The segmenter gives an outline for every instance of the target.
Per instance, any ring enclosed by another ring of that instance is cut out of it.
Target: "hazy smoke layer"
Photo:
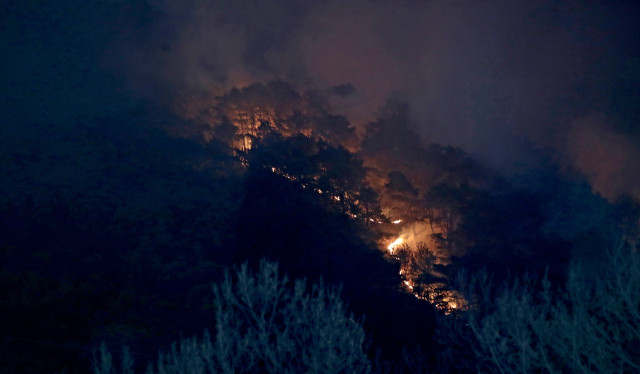
[[[36,6],[31,10],[50,16],[59,10],[66,35],[75,35],[77,51],[93,51],[86,64],[67,57],[75,67],[59,81],[68,86],[69,76],[82,74],[84,64],[126,80],[127,88],[146,98],[166,100],[202,93],[220,93],[231,87],[280,78],[304,87],[326,88],[350,81],[358,91],[344,98],[332,98],[332,105],[360,127],[374,116],[376,108],[392,95],[406,99],[412,106],[414,125],[424,140],[463,147],[487,163],[513,176],[537,165],[534,149],[551,148],[563,162],[584,172],[599,191],[610,198],[619,193],[635,191],[639,173],[637,120],[640,115],[640,55],[634,48],[638,43],[638,6],[612,5],[607,1],[491,1],[353,0],[314,1],[296,0],[269,1],[259,0],[150,0],[144,1],[94,0],[90,7],[70,0],[54,7]],[[60,61],[55,69],[70,65],[58,54],[70,42],[46,42]],[[8,64],[33,60],[21,49]],[[48,53],[37,41],[32,50]],[[38,34],[29,40],[41,40]]]

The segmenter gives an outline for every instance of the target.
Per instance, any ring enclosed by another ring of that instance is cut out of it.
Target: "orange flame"
[[[389,252],[393,254],[393,253],[398,246],[403,243],[403,239],[402,238],[398,238],[388,246],[388,248]]]

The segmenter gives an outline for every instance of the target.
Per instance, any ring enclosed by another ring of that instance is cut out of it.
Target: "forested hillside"
[[[434,340],[437,314],[448,315],[469,308],[471,301],[452,283],[457,271],[485,268],[499,280],[527,271],[539,275],[547,270],[553,284],[563,284],[571,258],[603,258],[603,252],[588,253],[588,249],[604,248],[623,231],[629,235],[637,220],[638,206],[631,199],[614,206],[595,194],[578,174],[551,168],[539,172],[544,188],[536,188],[506,180],[459,149],[423,141],[409,126],[409,107],[401,101],[389,100],[360,136],[342,115],[334,114],[326,98],[336,92],[299,91],[284,81],[240,87],[178,111],[178,116],[154,106],[142,106],[123,115],[83,121],[62,131],[34,125],[2,137],[4,179],[1,192],[2,266],[2,359],[6,372],[88,372],[92,349],[104,341],[114,350],[125,344],[137,355],[138,370],[181,336],[200,334],[216,320],[211,284],[222,281],[225,270],[246,262],[255,270],[261,259],[278,262],[280,270],[295,279],[304,278],[342,287],[340,295],[350,312],[363,321],[369,357],[401,366],[403,349],[423,349],[424,360],[435,364],[440,347]]]
[[[319,374],[640,373],[640,251],[640,64],[639,3],[598,0],[549,1],[473,0],[3,0],[0,9],[0,374],[105,374],[314,373]]]

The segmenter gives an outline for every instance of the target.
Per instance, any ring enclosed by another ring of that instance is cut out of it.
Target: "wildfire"
[[[393,253],[398,246],[403,243],[403,239],[402,238],[398,238],[388,246],[388,248],[389,252],[393,254]]]
[[[398,285],[417,298],[431,303],[446,314],[450,314],[457,309],[469,308],[467,302],[462,295],[455,291],[447,289],[447,285],[442,283],[422,283],[419,276],[432,271],[422,261],[406,262],[408,258],[417,258],[414,251],[409,251],[409,255],[398,256],[395,252],[405,244],[403,237],[399,237],[387,246],[390,256],[402,263],[399,270],[400,281]],[[277,124],[278,112],[267,105],[263,108],[253,105],[231,105],[229,109],[229,118],[237,128],[237,132],[241,135],[234,143],[235,147],[244,151],[251,149],[253,140],[259,136],[258,130],[262,123]],[[310,175],[300,178],[294,174],[289,174],[286,167],[280,168],[269,165],[265,167],[274,173],[300,183],[304,189],[308,188],[334,202],[341,203],[353,197],[348,194],[336,194],[330,190],[318,188],[317,184],[310,182],[310,178],[317,182],[321,179],[319,175]],[[390,223],[396,225],[404,223],[403,219],[394,219],[399,216],[376,216],[366,215],[361,218],[367,223],[384,225]],[[413,229],[413,241],[417,242],[415,231],[436,234],[432,225],[421,224],[425,227],[421,230],[420,224],[408,222],[403,225]],[[350,218],[356,219],[360,217],[350,211],[346,211]],[[327,172],[326,166],[321,166],[321,172]],[[441,228],[439,233],[445,234]],[[439,273],[437,277],[445,277]],[[246,159],[242,163],[246,165]],[[310,132],[304,134],[309,136]]]

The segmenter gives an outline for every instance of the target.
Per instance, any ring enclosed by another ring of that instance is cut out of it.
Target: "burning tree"
[[[199,100],[187,99],[180,105],[184,116],[195,121],[202,134],[202,138],[206,143],[217,137],[222,133],[227,133],[229,123],[235,128],[233,138],[229,142],[235,149],[246,151],[252,148],[256,140],[265,134],[264,127],[285,137],[291,137],[299,134],[343,146],[351,150],[356,150],[358,141],[355,130],[344,116],[332,114],[326,99],[316,91],[311,90],[301,93],[296,90],[287,82],[276,80],[265,84],[255,83],[245,87],[232,89],[223,95]]]
[[[448,313],[453,309],[462,307],[466,302],[463,296],[450,287],[450,282],[446,276],[438,270],[436,263],[437,258],[433,252],[429,250],[426,244],[420,242],[414,250],[410,248],[406,243],[395,246],[391,255],[400,262],[400,273],[404,283],[411,291],[415,296],[428,301],[439,309]]]

